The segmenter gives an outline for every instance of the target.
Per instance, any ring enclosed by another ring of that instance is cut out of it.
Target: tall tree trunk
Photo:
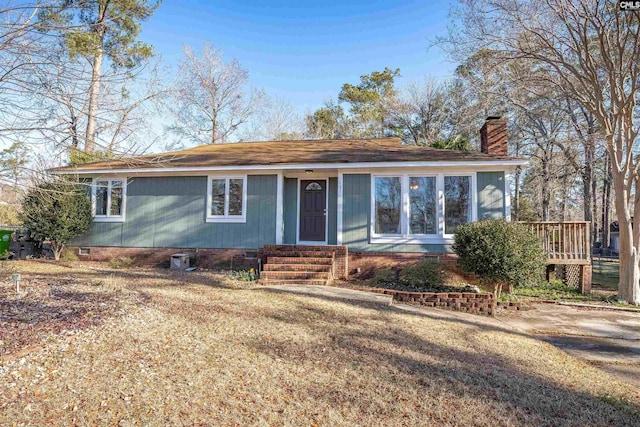
[[[97,125],[97,114],[101,81],[101,71],[103,56],[103,51],[100,46],[94,57],[92,74],[88,110],[88,118],[84,151],[88,153],[93,152],[95,148],[95,144]]]
[[[616,150],[622,138],[629,137],[626,133],[623,125],[619,135],[610,134],[606,135],[609,165],[608,170],[613,186],[615,204],[619,227],[619,271],[618,300],[636,305],[640,304],[640,194],[637,190],[640,180],[637,176],[629,177],[630,172],[634,172],[635,164],[633,158],[624,159],[627,164],[622,164],[623,154]],[[636,190],[634,194],[630,191],[634,186]]]
[[[625,183],[625,177],[623,173],[615,171],[613,175],[616,192],[615,203],[619,225],[619,246],[620,276],[618,288],[618,299],[633,304],[640,304],[640,252],[638,246],[638,238],[634,238],[638,232],[634,233],[634,222],[639,222],[640,216],[632,220],[628,207],[627,193],[623,191]],[[640,224],[635,224],[635,230],[639,230]]]
[[[592,240],[590,243],[593,247],[593,244],[597,238],[597,230],[593,214],[593,208],[594,200],[592,196],[592,188],[594,180],[593,166],[592,165],[595,155],[595,149],[593,145],[593,135],[587,135],[588,141],[584,146],[584,154],[585,158],[582,170],[583,210],[584,220],[590,222]]]
[[[520,191],[521,171],[521,167],[517,167],[515,174],[515,181],[514,186],[515,184],[514,205],[513,203],[514,212],[512,215],[516,221],[520,221]]]
[[[104,46],[106,30],[107,15],[107,11],[109,7],[109,0],[98,3],[98,15],[95,23],[93,27],[98,39],[96,49],[93,58],[91,83],[88,110],[88,119],[85,140],[85,152],[89,153],[94,152],[97,128],[97,115],[101,83],[102,64],[104,53]]]
[[[605,153],[604,162],[604,171],[602,201],[602,228],[603,232],[602,237],[602,242],[603,248],[610,248],[610,230],[611,196],[611,162],[607,153]]]
[[[566,219],[568,192],[568,175],[566,172],[562,177],[562,195],[560,204],[560,216],[559,220],[563,223]]]
[[[549,213],[550,195],[549,186],[550,176],[548,160],[545,156],[542,160],[542,186],[541,190],[542,204],[542,221],[549,221]]]

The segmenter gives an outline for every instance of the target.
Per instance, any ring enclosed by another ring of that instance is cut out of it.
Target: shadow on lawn
[[[277,321],[313,328],[317,336],[325,337],[327,347],[344,356],[328,360],[314,348],[302,348],[300,343],[285,340],[266,343],[259,340],[249,344],[271,358],[290,359],[295,363],[304,361],[320,365],[339,376],[342,364],[375,367],[367,370],[366,375],[374,375],[379,382],[390,382],[397,388],[418,387],[425,396],[448,396],[453,399],[463,396],[481,401],[495,409],[495,413],[504,414],[505,418],[495,424],[538,425],[640,425],[640,408],[605,396],[599,397],[570,389],[536,375],[525,372],[499,352],[491,351],[486,342],[479,342],[472,329],[463,333],[473,349],[479,351],[464,351],[444,345],[435,338],[431,341],[402,328],[380,327],[381,318],[377,319],[374,312],[410,314],[443,322],[472,326],[482,331],[493,331],[518,335],[528,339],[535,339],[508,329],[463,319],[445,319],[425,313],[413,313],[392,307],[386,307],[316,295],[307,295],[314,298],[372,309],[372,316],[357,317],[358,329],[353,323],[355,318],[308,303],[297,303],[296,308],[286,313],[263,310],[262,315]],[[322,387],[312,386],[306,391],[310,400],[324,401],[328,406],[340,402],[367,408],[367,403],[360,401],[359,395],[342,390],[328,390]],[[451,423],[451,417],[439,421]]]
[[[226,285],[211,273],[207,272],[188,272],[163,269],[133,269],[129,270],[123,269],[97,269],[89,271],[75,271],[50,273],[44,274],[40,273],[31,275],[27,273],[23,274],[24,278],[37,279],[41,279],[45,281],[58,278],[65,279],[71,276],[80,280],[91,282],[101,281],[107,278],[113,278],[126,280],[126,286],[134,291],[137,287],[148,288],[155,288],[168,287],[193,284],[225,289],[236,289]],[[135,282],[141,280],[146,282],[142,285],[135,284]],[[150,283],[155,280],[158,283]]]
[[[461,316],[454,319],[449,318],[433,313],[428,310],[421,310],[414,306],[382,305],[378,303],[355,300],[350,298],[324,295],[313,293],[308,293],[296,290],[292,290],[268,288],[258,290],[266,292],[288,294],[301,296],[305,296],[331,302],[343,303],[348,305],[375,310],[381,313],[387,312],[403,314],[415,316],[446,322],[473,326],[485,331],[495,331],[519,336],[529,338],[533,338],[529,335],[511,328],[499,326],[491,323],[492,318],[476,315],[465,314],[469,316],[469,321]],[[457,312],[442,310],[443,313],[457,315]],[[475,317],[478,320],[470,320]]]

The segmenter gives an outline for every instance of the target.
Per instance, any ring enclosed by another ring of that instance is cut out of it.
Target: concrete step
[[[264,271],[296,271],[319,272],[331,272],[333,267],[329,264],[291,263],[268,263],[263,266]]]
[[[315,279],[266,279],[262,278],[257,282],[262,285],[313,285],[326,286],[330,284],[330,280]]]
[[[318,264],[331,265],[333,262],[333,258],[329,257],[301,257],[297,256],[293,257],[277,256],[268,256],[266,265],[271,264]]]
[[[274,280],[301,279],[320,279],[329,280],[332,276],[330,272],[323,272],[301,271],[263,271],[261,274],[261,279]]]

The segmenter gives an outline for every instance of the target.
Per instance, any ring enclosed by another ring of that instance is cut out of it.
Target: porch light
[[[415,191],[415,190],[419,189],[419,184],[414,182],[410,184],[410,189]]]
[[[310,169],[304,171],[306,172],[304,173],[308,174],[312,174],[314,171]]]

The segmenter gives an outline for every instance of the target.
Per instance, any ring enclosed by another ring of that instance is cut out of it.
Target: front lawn
[[[610,259],[594,257],[592,265],[592,281],[595,288],[611,291],[617,291],[619,278],[619,261],[616,259]]]
[[[7,350],[0,360],[0,425],[364,425],[381,426],[404,425],[640,425],[640,392],[635,388],[543,342],[513,330],[497,320],[425,310],[412,311],[273,291],[211,273],[173,273],[165,270],[137,269],[114,271],[102,267],[58,269],[31,262],[19,262],[23,275],[50,276],[60,311],[74,307],[74,301],[99,300],[96,308],[87,308],[80,326],[66,324],[62,331],[47,327],[48,335],[32,348],[12,335],[2,337]],[[24,315],[1,321],[11,323],[14,331],[39,326]],[[40,294],[41,303],[54,310],[48,295]],[[10,307],[9,291],[1,295]]]

